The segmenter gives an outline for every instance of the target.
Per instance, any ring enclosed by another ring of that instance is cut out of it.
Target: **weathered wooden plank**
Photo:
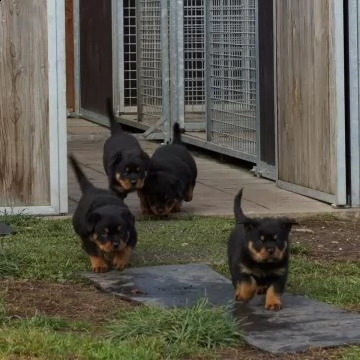
[[[279,180],[291,183],[330,194],[336,194],[336,119],[335,64],[333,41],[334,32],[332,17],[332,1],[324,0],[277,0],[277,62],[278,156]]]
[[[35,206],[50,205],[49,139],[48,104],[49,87],[48,82],[48,50],[47,27],[47,0],[35,0],[15,1],[2,1],[0,5],[0,146],[0,206]]]

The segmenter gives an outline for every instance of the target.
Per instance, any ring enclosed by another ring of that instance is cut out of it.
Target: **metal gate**
[[[255,162],[257,151],[256,121],[257,95],[256,19],[256,11],[255,0],[210,0],[206,11],[207,35],[206,45],[207,87],[207,141],[220,147],[228,153],[243,159]]]
[[[187,0],[179,1],[157,0],[137,0],[137,28],[138,120],[147,130],[145,137],[159,127],[165,139],[169,139],[171,135],[170,127],[173,122],[178,121],[185,129],[184,141],[254,162],[257,158],[257,37],[256,0]]]

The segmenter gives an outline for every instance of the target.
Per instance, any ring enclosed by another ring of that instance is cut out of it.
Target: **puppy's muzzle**
[[[270,247],[266,249],[269,255],[273,255],[275,252],[275,248],[274,247]]]

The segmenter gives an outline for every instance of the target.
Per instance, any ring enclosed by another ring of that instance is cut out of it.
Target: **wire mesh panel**
[[[136,63],[136,4],[135,0],[123,0],[123,13],[124,35],[124,105],[126,107],[135,107],[137,104],[137,86]]]
[[[161,34],[161,0],[138,0],[137,3],[137,46],[137,79],[139,120],[151,125],[161,119],[162,111],[162,77]]]
[[[256,156],[256,17],[255,0],[209,0],[207,7],[207,81],[207,119],[209,128],[208,140],[215,144],[228,149],[237,156],[249,160],[255,160]]]
[[[184,77],[185,117],[185,122],[196,121],[205,121],[204,115],[205,109],[205,23],[204,0],[184,0],[184,48]]]

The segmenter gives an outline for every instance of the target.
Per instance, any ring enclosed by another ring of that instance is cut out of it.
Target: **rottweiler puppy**
[[[107,99],[107,110],[110,121],[110,126],[111,136],[104,142],[103,160],[103,164],[105,172],[108,177],[110,189],[118,194],[120,197],[125,198],[129,192],[138,190],[143,187],[145,178],[150,164],[150,158],[141,147],[137,139],[132,135],[123,131],[121,125],[117,123],[113,111],[112,99]]]
[[[235,289],[235,300],[239,301],[248,302],[253,298],[255,294],[265,294],[265,308],[268,310],[278,310],[282,307],[281,296],[284,292],[287,281],[289,260],[289,235],[292,225],[297,224],[295,220],[288,218],[270,218],[252,219],[244,215],[241,206],[241,201],[243,189],[241,189],[236,196],[234,200],[234,212],[236,221],[236,225],[230,235],[228,243],[228,263],[233,285]]]
[[[175,123],[173,127],[173,140],[171,144],[163,145],[157,148],[151,158],[151,165],[142,190],[138,191],[142,213],[145,214],[151,214],[159,216],[166,216],[173,212],[177,212],[181,211],[182,201],[188,202],[192,201],[194,188],[196,183],[197,173],[197,167],[193,157],[181,141],[181,132],[179,124]]]
[[[74,171],[81,189],[82,195],[72,219],[73,227],[75,231],[79,236],[82,243],[82,247],[90,259],[92,270],[95,272],[106,272],[112,267],[118,270],[123,270],[128,263],[133,250],[137,242],[137,233],[135,227],[135,219],[129,209],[124,203],[124,201],[111,191],[95,187],[88,179],[80,167],[74,156],[70,155],[69,159]]]

